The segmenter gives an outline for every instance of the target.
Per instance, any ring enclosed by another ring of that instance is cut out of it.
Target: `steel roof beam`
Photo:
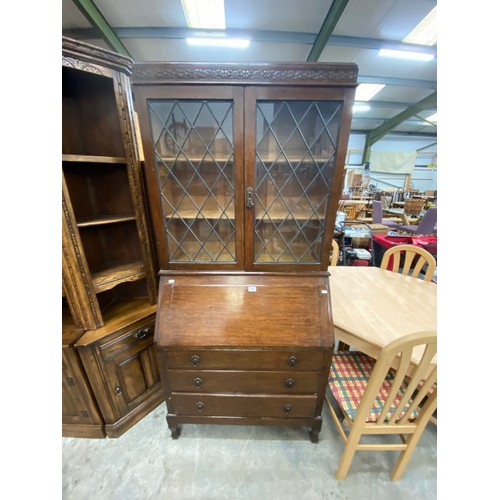
[[[423,80],[403,78],[389,77],[371,76],[367,76],[360,75],[358,78],[358,83],[382,83],[387,85],[398,86],[406,86],[433,89],[435,90],[437,87],[437,81],[431,80]]]
[[[388,120],[378,127],[370,131],[366,136],[365,145],[362,162],[365,162],[369,160],[370,153],[372,145],[377,142],[403,122],[425,110],[435,108],[437,104],[437,92],[434,92],[419,102],[411,106],[394,117]]]
[[[349,0],[333,0],[330,8],[308,56],[306,61],[318,61],[320,56],[331,37],[331,36],[347,5]]]
[[[391,136],[418,137],[429,138],[436,138],[438,134],[430,132],[414,132],[392,131],[386,135]],[[368,135],[371,130],[363,129],[355,129],[351,128],[351,134]],[[363,165],[367,160],[363,160]]]
[[[318,36],[313,33],[292,32],[287,31],[230,29],[222,30],[202,30],[179,27],[116,27],[111,30],[121,39],[126,38],[184,39],[189,37],[208,36],[222,33],[232,37],[241,38],[248,38],[255,41],[282,43],[314,44]],[[398,50],[415,51],[428,53],[437,58],[437,47],[404,43],[399,41],[364,37],[337,35],[331,35],[327,41],[327,45],[340,46],[371,50],[379,50],[383,48]],[[101,31],[97,28],[72,28],[63,30],[64,35],[80,40],[101,38]],[[76,2],[83,0],[72,0]]]
[[[110,47],[110,48],[123,55],[132,58],[127,50],[115,33],[107,21],[92,0],[73,0],[73,2],[81,12],[94,27],[100,35],[98,38],[103,38]]]

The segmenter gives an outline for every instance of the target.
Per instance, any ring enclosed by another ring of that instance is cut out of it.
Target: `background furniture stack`
[[[63,296],[62,301],[63,326],[62,339],[63,372],[62,379],[63,435],[79,437],[114,437],[120,435],[163,400],[155,353],[152,347],[157,293],[156,271],[152,251],[136,137],[134,127],[129,76],[131,72],[132,61],[115,53],[63,37],[62,44],[62,189]]]

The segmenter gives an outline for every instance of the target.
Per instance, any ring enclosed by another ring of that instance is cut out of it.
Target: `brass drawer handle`
[[[141,340],[142,339],[143,339],[149,334],[150,330],[150,328],[148,327],[142,329],[137,332],[135,332],[133,336],[137,339]]]
[[[290,379],[292,378],[285,380],[285,386],[290,389],[295,385],[295,383],[294,379]]]
[[[203,383],[201,378],[198,377],[194,379],[194,383],[197,388],[201,388]]]
[[[198,366],[199,365],[201,360],[199,356],[197,355],[193,355],[191,358],[191,360],[194,366]]]
[[[292,410],[292,405],[290,404],[285,404],[283,407],[284,412],[288,415]]]
[[[205,406],[204,405],[202,402],[198,402],[197,404],[196,402],[196,407],[198,412],[202,412]]]
[[[298,361],[296,357],[292,355],[288,358],[288,362],[289,366],[293,368],[294,367],[296,366],[297,362]]]

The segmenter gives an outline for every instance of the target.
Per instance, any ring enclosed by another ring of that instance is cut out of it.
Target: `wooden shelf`
[[[293,211],[293,219],[289,211],[272,211],[270,218],[274,221],[281,221],[287,217],[291,220],[295,219],[298,220],[308,220],[311,216],[310,212],[301,212]],[[165,219],[193,219],[198,218],[199,212],[195,210],[187,210],[185,211],[181,211],[171,215],[167,215]],[[203,217],[199,217],[199,220],[210,219],[219,219],[222,215],[221,211],[202,210]],[[225,214],[230,220],[235,220],[235,216],[234,211],[226,211]],[[257,211],[255,215],[257,220],[261,220],[265,215],[265,211]],[[225,218],[221,219],[225,221]],[[313,217],[312,220],[316,220]]]
[[[310,212],[301,212],[294,210],[293,213],[293,218],[289,211],[271,211],[269,217],[274,221],[281,221],[287,218],[292,221],[294,220],[306,220],[310,219],[314,221],[314,213],[312,217]],[[255,216],[257,220],[262,221],[262,219],[265,215],[265,211],[258,211]],[[262,222],[267,223],[265,220]]]
[[[117,330],[132,325],[137,321],[148,315],[156,312],[156,304],[152,305],[146,298],[130,298],[118,301],[114,303],[103,312],[104,322],[104,326],[94,330],[88,330],[79,339],[75,345],[78,347],[86,346],[98,340],[103,338]]]
[[[161,160],[166,163],[190,163],[197,164],[202,161],[205,163],[212,163],[216,162],[220,164],[229,163],[233,163],[235,158],[219,157],[212,158],[210,155],[204,157],[200,156],[190,156],[187,159],[185,156],[173,157],[161,157]],[[315,157],[313,161],[313,158],[291,157],[286,158],[282,156],[278,158],[275,157],[267,158],[260,157],[260,160],[266,163],[308,163],[330,161],[330,157],[326,158]]]
[[[214,163],[214,162],[221,163],[230,163],[234,162],[234,158],[223,157],[217,157],[213,158],[209,155],[203,156],[190,156],[187,159],[184,155],[177,157],[166,157],[162,156],[161,159],[162,161],[170,163],[174,162],[179,163],[177,162],[192,163],[199,163],[200,161]]]
[[[142,261],[135,262],[113,266],[101,271],[92,274],[92,281],[96,294],[110,289],[124,282],[136,281],[146,277],[145,267]]]
[[[62,154],[62,161],[70,162],[93,163],[99,163],[122,164],[128,163],[125,157],[101,156],[89,155],[67,154]]]
[[[95,217],[91,219],[79,221],[77,223],[77,227],[81,228],[97,226],[133,221],[137,218],[134,216],[120,215],[114,216],[108,215],[110,216],[106,216],[102,215],[104,216]]]
[[[200,212],[196,210],[183,210],[169,215],[164,216],[167,219],[197,219]],[[223,214],[223,212],[219,210],[207,210],[203,209],[201,213],[203,217],[199,217],[199,220],[210,219],[219,219]],[[235,221],[235,215],[234,210],[231,211],[227,210],[224,212],[225,216],[223,220],[228,218]]]

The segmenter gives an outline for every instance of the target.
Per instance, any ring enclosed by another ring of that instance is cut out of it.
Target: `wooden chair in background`
[[[332,240],[332,255],[330,263],[330,266],[336,266],[338,262],[339,258],[339,246],[337,241],[336,240]],[[349,345],[339,341],[338,343],[337,350],[345,351],[349,351],[350,347]]]
[[[406,215],[415,217],[419,217],[426,203],[426,199],[420,199],[414,198],[416,199],[409,199],[404,202],[404,211]]]
[[[424,235],[433,234],[437,232],[437,207],[430,207],[423,216],[420,221],[417,225],[402,225],[399,227],[399,231],[412,234]]]
[[[332,241],[332,253],[330,265],[332,266],[336,266],[338,262],[339,256],[339,246],[336,240],[334,238]]]
[[[414,277],[420,277],[420,273],[424,271],[424,266],[426,267],[423,279],[426,281],[431,281],[437,265],[436,261],[432,254],[426,250],[415,245],[395,245],[384,252],[380,266],[381,269],[386,269],[406,275]],[[400,264],[402,255],[404,258],[404,262],[402,268]]]
[[[336,479],[340,480],[345,479],[356,451],[402,451],[390,476],[393,481],[398,480],[403,474],[426,426],[437,405],[437,364],[433,364],[433,359],[437,351],[437,332],[417,332],[395,340],[382,349],[378,361],[360,352],[338,352],[333,354],[329,380],[329,390],[326,400],[332,418],[345,444],[336,473]],[[396,433],[400,436],[402,443],[361,443],[363,436],[370,435],[382,436]],[[410,371],[410,362],[413,350],[417,346],[423,346],[424,352],[418,365]],[[347,435],[344,429],[343,424],[350,429]],[[336,414],[340,411],[343,420]],[[397,365],[397,369],[390,368]]]
[[[344,210],[346,214],[346,220],[356,220],[356,218],[358,214],[358,209],[356,205],[351,205],[353,206],[346,206],[344,209]]]

